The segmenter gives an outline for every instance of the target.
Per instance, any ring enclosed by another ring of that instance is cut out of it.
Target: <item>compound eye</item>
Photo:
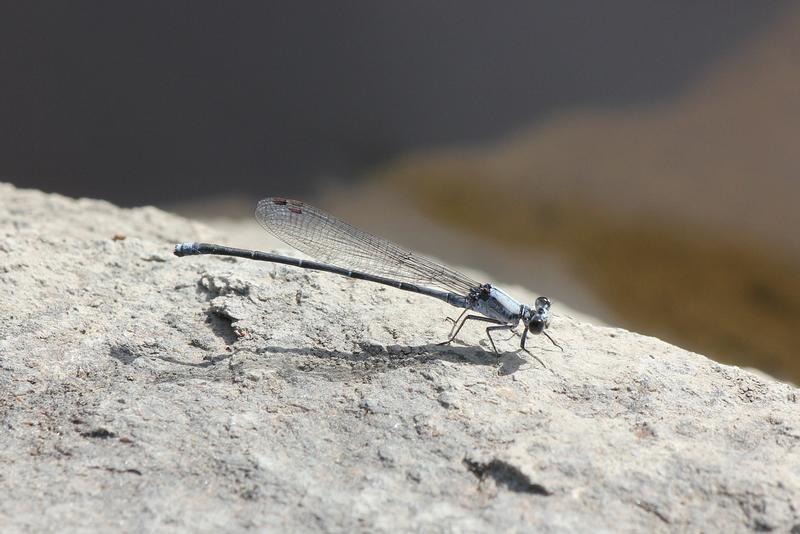
[[[551,303],[549,299],[546,297],[542,296],[537,298],[535,302],[535,306],[537,310],[548,309],[551,307]]]
[[[537,334],[541,333],[544,329],[545,325],[544,321],[538,318],[535,318],[530,322],[528,326],[531,333]]]

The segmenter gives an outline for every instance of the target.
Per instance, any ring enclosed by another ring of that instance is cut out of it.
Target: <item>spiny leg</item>
[[[551,342],[552,344],[558,348],[563,352],[564,351],[563,347],[562,347],[546,332],[542,332]]]
[[[529,328],[526,327],[521,336],[520,348],[534,358],[546,369],[548,367],[544,363],[540,358],[529,351],[525,346],[526,341]]]
[[[509,324],[509,330],[512,336],[507,339],[509,340],[516,336],[516,337],[520,337],[521,335],[520,333],[516,331],[516,325],[514,326],[510,326]]]
[[[460,315],[459,315],[457,319],[453,319],[449,317],[445,317],[445,321],[449,321],[453,322],[453,326],[448,336],[451,336],[458,323],[461,319],[469,310],[467,307]]]
[[[500,354],[499,353],[496,348],[495,344],[491,335],[491,331],[505,329],[509,329],[513,328],[512,325],[506,324],[501,324],[501,325],[486,327],[486,334],[489,339],[493,349],[496,354]]]
[[[488,322],[499,325],[505,325],[502,321],[490,318],[477,315],[469,315],[465,317],[454,333],[450,336],[448,340],[443,342],[439,343],[439,345],[445,345],[451,343],[456,337],[465,324],[469,320],[474,320],[479,321]]]

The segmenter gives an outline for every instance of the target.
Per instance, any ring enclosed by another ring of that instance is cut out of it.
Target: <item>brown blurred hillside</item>
[[[446,223],[506,242],[509,246],[552,250],[565,257],[569,268],[586,281],[626,326],[659,336],[724,360],[758,367],[800,382],[800,346],[795,331],[800,325],[800,216],[796,207],[800,189],[800,9],[794,9],[768,30],[712,69],[672,101],[613,110],[578,110],[555,117],[494,146],[452,150],[408,157],[382,169],[376,174],[391,190],[407,193],[422,210]]]

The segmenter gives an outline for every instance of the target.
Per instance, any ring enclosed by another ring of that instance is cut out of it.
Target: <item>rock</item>
[[[462,531],[685,530],[696,531],[800,529],[800,414],[797,388],[625,330],[601,326],[555,302],[556,318],[551,330],[565,352],[534,336],[530,348],[548,367],[515,350],[516,339],[500,341],[501,356],[487,352],[481,327],[464,328],[461,345],[437,346],[450,328],[443,318],[457,311],[438,301],[336,276],[263,263],[219,257],[176,258],[170,254],[176,241],[203,240],[242,245],[202,225],[150,208],[123,210],[104,202],[72,199],[0,185],[0,481],[0,522],[7,530],[241,530],[254,527],[287,530],[385,531],[390,530]],[[522,301],[531,302],[536,294],[510,287]]]

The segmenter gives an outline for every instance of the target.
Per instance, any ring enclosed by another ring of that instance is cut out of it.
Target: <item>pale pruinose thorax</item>
[[[502,290],[492,286],[488,286],[490,287],[487,298],[478,298],[476,302],[471,306],[472,309],[488,317],[502,321],[506,323],[516,323],[522,318],[522,307],[520,303]]]

